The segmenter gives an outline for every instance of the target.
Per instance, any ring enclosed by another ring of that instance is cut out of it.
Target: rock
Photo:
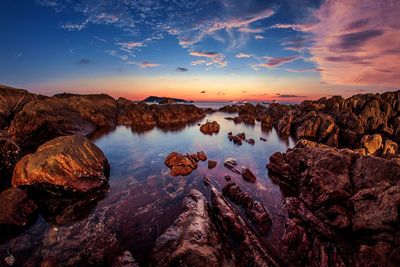
[[[237,184],[233,183],[229,183],[222,189],[223,196],[230,200],[234,203],[241,206],[244,210],[247,216],[254,225],[260,234],[265,235],[269,233],[272,223],[271,218],[263,205],[259,202],[254,200],[249,193],[243,192]]]
[[[48,192],[68,191],[80,193],[86,193],[104,188],[108,185],[109,165],[107,160],[102,151],[94,144],[84,137],[79,135],[66,136],[59,137],[47,142],[39,147],[36,153],[27,155],[20,160],[16,165],[12,180],[13,187],[33,188]]]
[[[113,267],[139,267],[139,266],[135,260],[132,255],[129,251],[124,251],[121,255],[116,258],[112,266]]]
[[[398,144],[395,142],[390,140],[386,140],[383,149],[383,156],[387,158],[391,158],[399,156],[398,155]]]
[[[279,265],[270,252],[266,250],[257,237],[250,229],[245,221],[239,216],[237,214],[231,206],[219,192],[213,187],[211,190],[211,206],[219,226],[220,225],[222,234],[231,241],[231,246],[237,262],[235,266],[279,266]]]
[[[189,156],[185,156],[176,152],[173,152],[169,154],[165,160],[165,165],[171,169],[171,175],[175,176],[182,175],[184,176],[190,174],[193,170],[197,168],[197,163]]]
[[[8,126],[12,120],[15,114],[19,112],[25,105],[31,101],[36,99],[36,96],[23,89],[17,89],[1,85],[0,86],[0,129],[4,129]]]
[[[228,139],[231,141],[233,141],[233,143],[238,145],[242,145],[242,142],[246,140],[245,135],[245,133],[240,133],[236,135],[233,135],[232,132],[229,132],[228,135]]]
[[[112,129],[116,127],[118,110],[117,109],[117,102],[110,96],[105,94],[101,94],[83,95],[63,93],[64,94],[58,94],[53,97],[62,100],[67,104],[69,108],[77,112],[86,120],[90,121],[94,124],[100,128]]]
[[[152,253],[152,258],[157,266],[173,266],[177,265],[194,266],[232,266],[233,264],[229,258],[221,248],[222,241],[216,228],[212,221],[207,208],[207,203],[205,198],[199,191],[192,189],[187,197],[183,201],[183,211],[175,221],[157,240]]]
[[[262,137],[260,137],[260,140],[264,142],[265,142],[267,141],[268,140]]]
[[[125,103],[121,105],[120,112],[118,116],[118,124],[134,126],[135,127],[152,127],[156,126],[161,127],[168,127],[186,124],[203,118],[205,114],[203,110],[193,105],[180,104],[150,105],[142,102],[140,103],[131,103],[127,105]]]
[[[361,143],[364,149],[365,148],[367,152],[367,153],[372,155],[382,148],[382,146],[383,140],[381,135],[379,134],[376,134],[372,135],[367,135],[362,138]]]
[[[217,162],[213,160],[208,160],[208,168],[211,169],[215,168],[217,166]]]
[[[200,126],[200,131],[204,134],[206,134],[211,135],[215,133],[215,134],[219,133],[220,127],[220,125],[215,121],[211,122],[207,122],[204,124]]]
[[[11,178],[14,167],[20,158],[21,151],[19,147],[15,142],[11,140],[10,136],[4,131],[0,131],[0,192],[1,189],[9,186],[11,182]]]
[[[227,158],[224,162],[224,166],[234,172],[238,174],[242,174],[241,173],[237,168],[236,169],[237,163],[236,159],[232,158]]]
[[[250,140],[249,138],[247,142],[252,145],[256,144],[255,143],[254,139],[250,138]]]
[[[276,129],[279,134],[283,136],[289,136],[291,132],[291,125],[294,118],[294,117],[292,114],[288,113],[279,120],[278,121],[275,126]]]
[[[241,174],[243,179],[248,182],[254,183],[256,180],[257,179],[255,175],[247,168],[243,168]]]
[[[8,231],[19,230],[23,229],[35,220],[38,211],[38,207],[35,203],[23,190],[15,188],[10,188],[0,193],[0,231],[4,234],[0,239],[1,240]]]
[[[8,130],[13,140],[24,150],[29,151],[33,151],[39,146],[47,141],[59,136],[63,136],[67,135],[76,134],[86,135],[94,131],[96,127],[90,122],[82,118],[79,113],[70,109],[64,101],[52,98],[47,98],[45,99],[32,101],[25,105],[23,109],[16,114]]]
[[[206,176],[203,178],[203,180],[205,185],[207,186],[211,184],[210,178]]]
[[[224,177],[227,182],[228,180],[228,182],[232,180],[230,179],[232,179],[230,175],[226,174]]]
[[[13,255],[11,255],[7,256],[4,260],[4,263],[9,266],[13,266],[15,262],[15,259]]]
[[[198,152],[197,153],[197,157],[200,159],[198,160],[205,161],[207,160],[207,155],[202,151]]]

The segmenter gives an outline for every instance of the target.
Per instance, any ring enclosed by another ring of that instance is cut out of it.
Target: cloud
[[[144,62],[138,63],[137,65],[141,68],[152,68],[159,67],[160,65],[160,64],[148,62],[146,61]]]
[[[176,70],[178,72],[188,72],[189,70],[187,68],[181,67],[177,67]]]
[[[307,33],[312,34],[313,43],[309,49],[313,60],[322,70],[321,75],[322,81],[334,84],[369,85],[375,85],[391,87],[398,87],[400,83],[400,54],[399,43],[393,40],[400,40],[400,21],[398,17],[400,10],[400,1],[385,1],[365,0],[339,1],[327,0],[313,13],[317,22],[313,27],[303,30]]]
[[[88,21],[86,20],[80,23],[74,23],[68,22],[61,25],[61,28],[68,31],[80,31],[88,27]]]
[[[21,57],[22,55],[22,53],[20,52],[16,54],[16,57],[17,59]]]
[[[193,51],[189,53],[192,56],[199,57],[203,57],[209,59],[208,61],[204,60],[204,63],[202,60],[201,63],[198,61],[192,62],[192,65],[195,65],[204,64],[209,66],[214,65],[218,67],[226,67],[228,62],[225,61],[224,58],[225,59],[224,55],[221,54],[216,52],[205,52]]]
[[[273,68],[281,65],[287,63],[292,62],[301,58],[302,57],[295,55],[297,56],[279,57],[264,57],[265,60],[267,60],[263,63],[255,64],[251,64],[250,66],[257,70],[259,70],[259,68]]]
[[[234,56],[237,58],[241,58],[239,59],[244,58],[250,58],[253,56],[251,54],[241,53],[238,54]]]
[[[191,65],[195,66],[198,65],[206,64],[208,62],[206,60],[200,59],[202,60],[193,61],[192,60]]]
[[[204,90],[199,93],[203,94],[207,92],[206,91]]]
[[[305,69],[283,69],[286,71],[294,73],[299,73],[314,72],[320,72],[323,70],[316,68],[307,68]]]
[[[253,37],[257,40],[261,40],[265,39],[265,37],[261,35],[256,35]]]
[[[97,36],[93,36],[93,38],[101,42],[107,43],[107,40],[104,39]]]
[[[291,94],[281,94],[277,93],[276,96],[276,97],[281,98],[304,98],[308,96],[297,95]]]
[[[76,64],[81,65],[86,65],[90,63],[90,60],[88,59],[83,59],[85,58],[81,59],[80,60],[76,62]]]

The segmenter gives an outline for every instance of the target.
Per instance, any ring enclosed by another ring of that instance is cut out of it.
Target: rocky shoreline
[[[181,212],[167,229],[158,235],[151,253],[151,266],[200,266],[204,264],[212,266],[395,266],[400,260],[400,157],[398,147],[400,140],[400,91],[380,94],[356,95],[347,99],[340,97],[323,98],[315,101],[306,101],[298,105],[234,105],[221,108],[221,112],[238,113],[232,119],[235,123],[260,124],[263,129],[274,128],[282,136],[292,136],[298,140],[295,147],[272,155],[267,166],[271,179],[285,191],[285,208],[288,215],[282,240],[283,247],[279,254],[270,250],[262,237],[268,235],[273,227],[270,211],[241,186],[227,179],[225,184],[216,184],[211,177],[204,177],[205,194],[193,188],[183,200]],[[0,93],[0,231],[9,233],[0,242],[25,230],[40,216],[60,228],[51,228],[46,234],[41,245],[42,266],[110,265],[115,266],[139,266],[128,249],[118,246],[117,228],[121,227],[117,217],[105,219],[105,214],[114,208],[120,212],[128,212],[124,204],[116,203],[106,207],[100,207],[99,216],[88,216],[87,212],[109,191],[110,165],[104,153],[86,137],[99,129],[113,129],[120,124],[136,128],[171,127],[192,123],[205,117],[207,112],[193,105],[179,104],[150,105],[121,98],[116,100],[107,95],[89,95],[61,94],[50,97],[32,94],[24,90],[1,87]],[[170,168],[172,177],[189,175],[208,157],[201,151],[193,154],[170,153],[165,159],[165,165]],[[223,167],[242,177],[244,183],[253,184],[264,177],[256,177],[249,168],[243,167],[239,170],[235,159],[227,158],[222,165],[213,160],[202,163],[207,170]],[[199,126],[199,130],[211,139],[223,129],[216,120]],[[252,138],[246,139],[245,133],[234,134],[230,131],[228,139],[239,146],[243,142],[258,146]],[[68,223],[78,218],[85,218],[69,228]],[[10,256],[3,260],[9,266],[15,264]],[[88,246],[74,255],[73,251],[79,249],[80,243]],[[57,243],[57,240],[65,240],[73,236],[72,242]],[[127,195],[114,197],[131,197]]]

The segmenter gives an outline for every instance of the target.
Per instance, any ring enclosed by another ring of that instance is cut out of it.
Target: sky
[[[0,84],[27,89],[32,92],[50,95],[62,92],[81,93],[106,93],[116,98],[121,97],[137,100],[143,99],[150,95],[176,97],[192,100],[217,101],[244,100],[276,100],[284,102],[293,102],[335,95],[349,96],[360,93],[397,90],[400,86],[400,0],[394,0],[227,0],[1,0],[0,5]]]

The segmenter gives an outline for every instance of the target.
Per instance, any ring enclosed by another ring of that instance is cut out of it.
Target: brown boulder
[[[230,258],[225,255],[224,251],[221,247],[222,240],[209,214],[205,197],[199,191],[192,189],[187,197],[183,201],[183,211],[175,221],[157,240],[153,250],[152,257],[157,266],[173,266],[177,265],[194,266],[229,266],[234,265]]]
[[[213,160],[208,160],[208,168],[211,169],[215,168],[217,166],[217,162]]]
[[[243,179],[248,182],[254,183],[257,179],[255,175],[250,171],[251,170],[247,168],[243,168],[241,174]]]
[[[367,153],[372,155],[374,154],[382,148],[382,146],[383,140],[381,135],[379,134],[376,134],[372,135],[367,135],[362,138],[361,143],[362,147],[365,148]]]
[[[23,190],[15,188],[10,188],[0,193],[0,230],[2,234],[7,234],[7,230],[12,230],[21,229],[27,226],[31,222],[35,219],[35,215],[37,215],[38,206],[33,202]],[[0,241],[2,238],[0,236]]]
[[[205,151],[199,151],[201,152],[197,152],[197,156],[200,161],[206,161],[207,159],[207,155],[203,152]]]
[[[101,128],[105,128],[110,129],[115,128],[117,120],[117,104],[115,100],[110,96],[105,94],[99,94],[85,95],[71,94],[64,93],[62,94],[58,94],[53,97],[64,101],[69,107],[71,109],[79,113],[81,117],[91,122],[97,126]]]
[[[82,118],[79,113],[70,109],[64,101],[53,98],[47,98],[47,99],[31,101],[15,116],[8,130],[14,141],[24,150],[32,151],[45,142],[59,136],[63,136],[67,135],[76,134],[86,135],[94,131],[96,127],[90,122]]]
[[[46,191],[63,190],[81,193],[86,193],[97,190],[106,186],[109,173],[109,165],[107,160],[102,151],[94,144],[84,137],[79,135],[74,135],[70,136],[65,136],[56,138],[41,145],[35,153],[27,155],[18,162],[15,168],[12,180],[13,187],[31,187]]]
[[[197,164],[195,160],[193,160],[190,156],[186,155],[183,155],[176,152],[173,152],[169,154],[165,160],[165,165],[171,169],[171,175],[175,176],[182,175],[184,176],[190,174],[193,170],[197,168]]]
[[[200,126],[200,131],[204,134],[206,134],[211,135],[215,133],[216,134],[218,133],[220,129],[220,125],[215,121],[211,122],[207,122],[204,124]]]

